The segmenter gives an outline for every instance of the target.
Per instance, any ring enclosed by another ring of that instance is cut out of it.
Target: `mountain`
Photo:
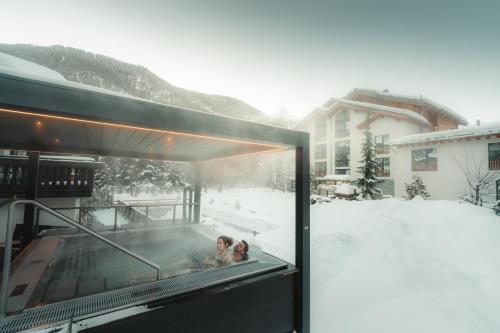
[[[126,94],[155,102],[236,118],[265,123],[273,123],[272,119],[257,109],[235,98],[219,95],[209,95],[177,87],[165,81],[144,67],[130,64],[105,56],[78,49],[56,45],[48,47],[37,46],[26,44],[0,44],[0,52],[7,54],[47,67],[58,72],[68,80],[86,84]]]

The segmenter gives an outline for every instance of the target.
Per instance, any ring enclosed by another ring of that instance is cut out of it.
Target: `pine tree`
[[[420,196],[425,199],[429,198],[431,196],[430,195],[427,191],[425,186],[420,176],[416,175],[412,175],[412,182],[410,183],[406,183],[404,184],[407,195],[406,196],[406,200],[410,200],[419,195]]]
[[[360,193],[360,197],[363,199],[375,199],[375,195],[381,193],[380,189],[375,186],[381,181],[375,177],[375,176],[381,168],[375,158],[376,156],[374,138],[369,126],[365,132],[365,140],[362,144],[362,161],[359,162],[362,164],[358,169],[363,176],[357,180],[356,184],[358,185]]]

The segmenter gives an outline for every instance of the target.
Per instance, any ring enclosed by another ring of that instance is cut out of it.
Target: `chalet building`
[[[409,181],[414,173],[421,177],[432,199],[442,199],[453,200],[464,194],[470,194],[472,190],[467,180],[473,185],[481,178],[488,178],[490,183],[489,188],[485,189],[483,200],[490,202],[500,199],[500,123],[480,126],[470,126],[462,128],[436,132],[419,134],[401,137],[391,142],[391,148],[394,152],[393,175],[395,182],[396,196],[404,196],[404,183]]]
[[[410,135],[447,130],[457,129],[459,125],[467,125],[467,120],[452,110],[425,97],[394,94],[386,90],[382,91],[369,89],[354,89],[341,99],[333,98],[311,112],[299,123],[297,127],[310,133],[311,165],[315,175],[319,179],[327,175],[351,175],[355,178],[359,177],[358,169],[361,158],[361,145],[364,140],[364,131],[369,126],[375,137],[377,154],[382,170],[379,176],[385,180],[381,185],[385,194],[395,194],[395,184],[393,172],[395,153],[390,146],[391,140]]]

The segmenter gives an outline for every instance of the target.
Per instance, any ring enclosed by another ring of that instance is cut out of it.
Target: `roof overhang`
[[[20,150],[142,158],[194,162],[247,154],[279,151],[302,145],[308,134],[301,132],[174,107],[98,90],[84,85],[73,83],[66,85],[0,73],[0,149],[16,149]]]
[[[409,95],[397,94],[381,91],[374,89],[357,88],[350,91],[344,98],[347,99],[352,99],[357,96],[368,96],[393,101],[402,101],[426,107],[433,109],[452,119],[456,121],[458,125],[468,125],[468,121],[458,113],[445,106],[438,103],[428,98],[421,96],[413,96]]]
[[[404,109],[390,107],[374,104],[343,99],[339,99],[328,109],[329,115],[332,116],[340,110],[347,108],[357,111],[363,111],[373,115],[357,126],[360,128],[366,128],[368,124],[383,116],[387,116],[395,118],[399,120],[404,120],[419,126],[427,127],[431,125],[424,117],[412,111]]]

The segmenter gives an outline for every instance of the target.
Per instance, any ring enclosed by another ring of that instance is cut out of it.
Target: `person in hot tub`
[[[230,248],[233,243],[233,238],[223,235],[222,235],[217,238],[217,249],[215,254],[208,255],[203,261],[203,266],[206,268],[224,266],[228,265],[232,263],[233,259],[232,253]]]
[[[236,244],[233,249],[232,257],[232,261],[234,262],[238,262],[248,260],[248,253],[249,247],[248,243],[244,240],[242,240]]]

